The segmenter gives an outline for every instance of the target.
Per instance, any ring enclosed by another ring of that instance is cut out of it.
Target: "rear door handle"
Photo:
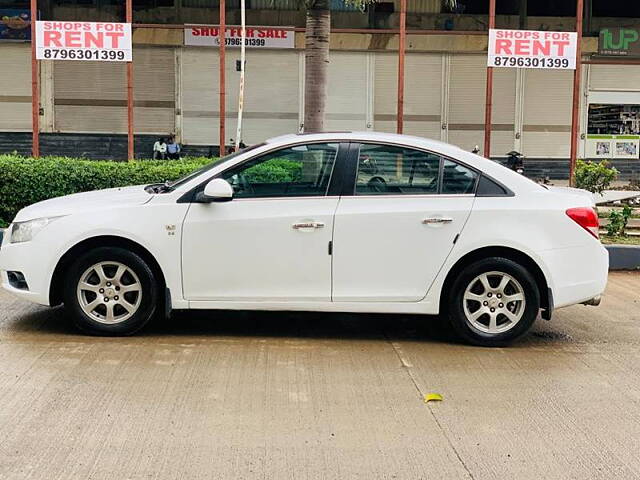
[[[453,219],[448,217],[431,217],[423,219],[422,223],[425,224],[442,224],[449,223],[453,222]]]
[[[322,222],[318,222],[310,221],[311,222],[306,222],[294,223],[292,226],[293,229],[319,229],[324,227],[326,225]]]

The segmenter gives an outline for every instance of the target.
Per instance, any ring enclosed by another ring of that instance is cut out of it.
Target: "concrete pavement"
[[[60,308],[51,310],[29,305],[0,292],[0,479],[368,479],[586,479],[640,479],[640,273],[617,272],[611,274],[607,294],[600,308],[578,306],[557,311],[553,322],[538,321],[533,333],[513,348],[483,349],[456,344],[436,319],[418,317],[276,313],[204,312],[177,315],[171,322],[159,322],[134,338],[95,338],[78,335]],[[444,395],[444,402],[424,404],[422,396],[433,391]]]

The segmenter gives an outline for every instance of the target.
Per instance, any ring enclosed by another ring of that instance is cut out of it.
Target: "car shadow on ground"
[[[313,312],[286,312],[203,310],[199,311],[175,311],[169,319],[156,319],[139,332],[135,337],[178,339],[199,337],[204,340],[213,337],[239,337],[305,339],[332,339],[348,341],[362,340],[381,341],[402,341],[462,345],[451,331],[443,317],[437,316],[398,314],[368,314]],[[76,328],[62,306],[51,309],[38,309],[24,315],[15,316],[11,322],[10,331],[21,334],[50,335],[85,341],[99,338],[83,336]],[[553,324],[539,319],[529,335],[515,343],[513,347],[526,347],[564,343],[574,340],[553,328]]]

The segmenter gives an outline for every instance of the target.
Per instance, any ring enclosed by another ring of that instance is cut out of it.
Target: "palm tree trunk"
[[[304,132],[319,132],[324,130],[325,111],[327,95],[327,85],[329,58],[330,19],[329,0],[317,0],[307,7],[305,43],[305,65]]]

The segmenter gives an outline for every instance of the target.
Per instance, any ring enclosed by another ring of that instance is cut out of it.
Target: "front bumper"
[[[50,252],[46,252],[46,246],[33,242],[29,242],[14,244],[9,244],[5,241],[0,250],[0,286],[13,295],[22,299],[43,305],[49,306],[49,288],[52,270],[50,263]],[[26,290],[13,287],[10,283],[7,272],[10,271],[21,272],[24,276],[29,288]]]

